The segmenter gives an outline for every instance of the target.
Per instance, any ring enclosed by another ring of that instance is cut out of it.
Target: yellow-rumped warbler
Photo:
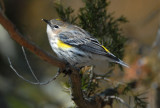
[[[106,48],[98,42],[98,40],[92,37],[91,36],[90,34],[81,28],[75,25],[70,24],[62,21],[58,19],[53,19],[51,20],[41,19],[47,23],[47,32],[49,40],[51,46],[53,51],[57,54],[58,57],[66,61],[70,64],[76,67],[91,66],[97,66],[101,68],[105,68],[108,61],[117,63],[127,67],[129,66],[115,56]]]

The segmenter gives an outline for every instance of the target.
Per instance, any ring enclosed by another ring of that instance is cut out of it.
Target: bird
[[[47,23],[47,33],[49,42],[52,49],[56,54],[59,58],[65,61],[71,65],[77,68],[81,68],[87,66],[92,66],[98,69],[94,69],[99,71],[99,70],[103,69],[103,71],[106,71],[105,67],[107,67],[109,62],[113,62],[121,65],[126,67],[130,67],[127,64],[118,58],[113,54],[105,47],[95,38],[88,33],[88,32],[81,28],[77,26],[63,21],[59,19],[53,19],[49,20],[43,19],[42,20]],[[102,73],[100,72],[94,72],[97,73]]]

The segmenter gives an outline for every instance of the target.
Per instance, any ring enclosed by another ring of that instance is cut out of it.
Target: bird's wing
[[[66,44],[73,46],[87,52],[90,52],[96,54],[102,55],[106,55],[110,53],[107,49],[98,42],[98,40],[90,36],[85,34],[82,32],[74,30],[70,30],[70,31],[61,32],[59,35],[59,39]]]
[[[61,32],[59,35],[59,39],[64,43],[68,45],[70,45],[80,49],[84,51],[89,52],[95,54],[102,55],[107,57],[114,62],[115,62],[124,66],[128,67],[130,67],[114,55],[113,54],[109,52],[109,50],[99,43],[98,40],[92,37],[86,32],[82,32],[74,30],[69,31]],[[86,35],[83,33],[87,33]]]

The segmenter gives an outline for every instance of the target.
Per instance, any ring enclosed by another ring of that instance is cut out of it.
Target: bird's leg
[[[77,68],[75,65],[73,65],[71,66],[68,62],[66,62],[66,66],[63,68],[59,68],[58,72],[66,74],[64,76],[65,78],[66,75],[70,75],[72,73],[72,69],[76,69],[78,73],[79,71],[80,73],[80,71],[82,67]]]
[[[66,63],[66,64],[65,68],[60,68],[57,70],[61,73],[64,73],[64,78],[67,74],[68,75],[72,73],[72,71],[70,67],[71,67],[69,63]]]

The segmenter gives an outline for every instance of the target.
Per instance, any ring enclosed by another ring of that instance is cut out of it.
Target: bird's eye
[[[55,25],[54,24],[54,28],[59,28],[59,26]]]

